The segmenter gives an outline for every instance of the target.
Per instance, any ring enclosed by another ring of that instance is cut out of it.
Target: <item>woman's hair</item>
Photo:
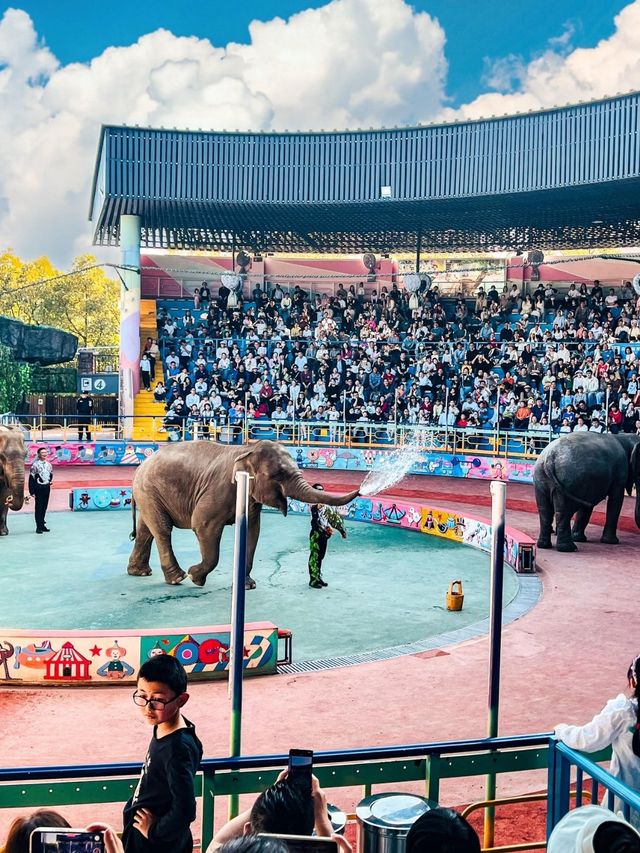
[[[409,831],[406,841],[406,853],[480,853],[481,848],[478,836],[468,822],[454,810],[446,808],[435,808],[426,812],[417,819]]]
[[[57,812],[46,809],[39,809],[27,817],[19,817],[14,820],[10,827],[3,853],[29,853],[31,832],[40,827],[54,827],[67,828],[71,826],[63,816]]]
[[[636,700],[637,705],[636,710],[636,726],[635,724],[632,740],[632,748],[635,755],[640,757],[640,656],[637,656],[632,662],[628,669],[627,676],[629,684],[634,690],[633,696]]]

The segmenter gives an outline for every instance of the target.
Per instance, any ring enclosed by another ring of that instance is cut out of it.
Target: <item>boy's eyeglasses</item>
[[[147,699],[135,691],[133,694],[133,700],[136,705],[140,707],[149,706],[151,710],[159,711],[164,710],[165,706],[176,700],[179,696],[176,696],[169,700],[155,699]]]

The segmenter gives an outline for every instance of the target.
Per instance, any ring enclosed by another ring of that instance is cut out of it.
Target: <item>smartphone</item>
[[[289,751],[288,774],[287,778],[297,783],[307,785],[311,790],[311,779],[313,763],[313,750],[292,749]]]
[[[30,853],[104,853],[104,838],[102,832],[88,832],[82,829],[71,829],[56,827],[39,827],[32,831],[30,838]]]
[[[258,837],[277,839],[285,843],[288,849],[289,853],[338,853],[338,847],[337,843],[334,839],[326,837],[287,835],[261,833]]]

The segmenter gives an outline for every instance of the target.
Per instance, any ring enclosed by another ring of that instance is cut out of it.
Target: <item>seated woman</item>
[[[155,400],[158,402],[164,402],[166,398],[167,394],[167,390],[165,386],[162,381],[158,381],[156,385],[153,392]]]

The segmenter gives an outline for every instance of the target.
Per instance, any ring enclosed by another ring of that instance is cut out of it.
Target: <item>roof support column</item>
[[[133,215],[121,215],[120,220],[120,238],[122,265],[133,268],[122,270],[122,279],[120,305],[120,348],[119,352],[120,380],[120,400],[119,415],[124,419],[121,423],[125,439],[131,439],[133,434],[134,399],[139,390],[140,382],[139,362],[140,354],[140,310],[141,288],[140,261],[141,226],[140,217]]]
[[[418,230],[417,235],[416,258],[416,272],[419,273],[420,269],[421,252],[422,244],[422,234],[421,230]]]

